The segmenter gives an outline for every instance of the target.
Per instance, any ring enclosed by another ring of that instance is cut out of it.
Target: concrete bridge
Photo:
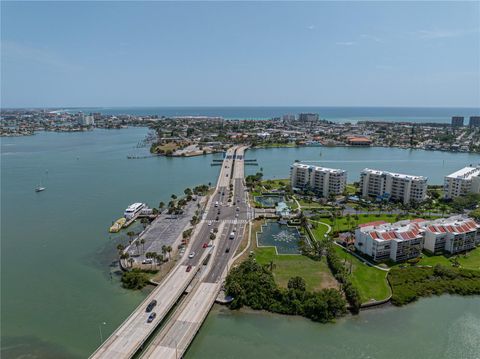
[[[194,257],[182,259],[170,273],[134,311],[91,356],[91,358],[130,358],[142,350],[142,357],[169,358],[181,357],[192,341],[215,300],[230,266],[235,252],[243,237],[249,214],[247,195],[244,183],[244,171],[243,154],[246,147],[233,147],[227,151],[222,166],[214,193],[207,204],[203,221],[197,225],[186,253],[195,253]],[[152,299],[157,300],[157,304],[153,310],[157,315],[152,323],[147,323],[148,314],[145,309]],[[164,324],[164,319],[178,301],[189,285],[193,285],[180,305]],[[210,232],[215,228],[219,229],[213,247],[203,248],[203,244],[209,241]],[[143,347],[146,342],[161,322],[162,328],[149,344],[147,349]],[[211,256],[206,266],[201,265],[207,255]],[[234,186],[230,195],[230,184]],[[191,266],[191,270],[187,271],[187,266]]]

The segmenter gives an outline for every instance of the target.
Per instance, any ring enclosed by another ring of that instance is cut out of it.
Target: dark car
[[[146,312],[151,312],[155,306],[156,306],[157,302],[156,300],[152,300],[148,305],[146,308]]]
[[[149,316],[147,320],[147,323],[151,323],[156,317],[156,313],[154,312],[152,312]]]
[[[225,253],[229,253],[230,249],[228,246],[225,251]]]
[[[219,219],[218,215],[216,218],[216,221],[220,220]]]
[[[190,272],[192,268],[191,264],[190,266],[189,264],[186,269],[186,272]]]

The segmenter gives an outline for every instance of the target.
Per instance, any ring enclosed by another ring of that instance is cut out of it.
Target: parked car
[[[147,306],[146,308],[146,312],[151,312],[155,306],[156,306],[157,302],[156,300],[152,300]]]
[[[154,312],[152,312],[149,316],[147,320],[147,323],[151,323],[156,317],[156,313]]]
[[[207,248],[208,247],[208,243],[204,243],[203,246],[203,248]]]
[[[189,264],[186,269],[186,272],[190,272],[192,268],[191,264],[190,266]]]

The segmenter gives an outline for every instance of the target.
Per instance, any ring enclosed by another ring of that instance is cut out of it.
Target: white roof
[[[423,176],[410,175],[397,173],[386,171],[366,168],[362,170],[362,173],[366,173],[365,172],[377,175],[383,175],[383,174],[392,176],[392,177],[405,179],[418,180],[427,180],[427,178]]]
[[[467,166],[453,173],[446,176],[448,178],[458,178],[468,180],[472,179],[472,177],[480,176],[480,166],[474,167]]]
[[[346,171],[347,170],[339,169],[327,168],[325,167],[310,165],[300,163],[296,162],[298,163],[294,163],[293,166],[304,169],[311,169],[315,171],[323,172],[336,173],[345,173]]]

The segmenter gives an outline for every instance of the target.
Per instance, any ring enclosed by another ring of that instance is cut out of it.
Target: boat
[[[146,206],[146,204],[142,203],[134,203],[127,207],[127,208],[124,213],[124,217],[129,220],[130,220],[137,217],[140,213]]]
[[[126,218],[122,217],[115,221],[113,225],[110,227],[109,232],[111,233],[115,233],[119,232],[126,222]]]
[[[39,185],[39,187],[38,185],[35,189],[35,192],[41,192],[45,190],[46,188]]]

